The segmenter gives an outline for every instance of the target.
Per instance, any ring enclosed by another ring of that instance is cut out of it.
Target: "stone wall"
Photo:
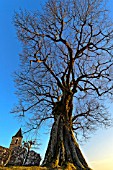
[[[23,165],[24,161],[24,159],[25,159],[27,154],[27,150],[26,149],[19,146],[20,147],[15,147],[12,151],[10,159],[7,165],[10,165],[15,166],[13,165],[17,166],[18,164],[18,166]]]
[[[0,166],[4,166],[9,162],[11,155],[11,150],[7,148],[0,146]]]
[[[36,153],[36,152],[31,150],[30,152],[29,150],[29,154],[26,148],[18,146],[19,147],[15,147],[12,151],[10,149],[0,146],[0,166],[4,166],[8,165],[17,166],[27,165],[28,166],[39,166],[40,164],[41,159],[40,154]]]
[[[23,164],[27,166],[28,166],[32,165],[30,166],[36,165],[34,166],[39,166],[40,164],[41,158],[39,153],[38,155],[35,151],[31,150],[29,153],[25,163]]]

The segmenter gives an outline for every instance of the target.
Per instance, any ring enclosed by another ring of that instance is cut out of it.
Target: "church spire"
[[[22,135],[22,131],[20,127],[19,131],[12,137],[24,137]]]

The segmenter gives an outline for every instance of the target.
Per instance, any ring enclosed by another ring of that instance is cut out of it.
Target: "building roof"
[[[24,137],[22,135],[22,131],[20,127],[19,131],[12,137]]]

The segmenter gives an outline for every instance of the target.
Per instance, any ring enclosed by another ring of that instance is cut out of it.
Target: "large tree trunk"
[[[57,108],[54,113],[55,118],[54,121],[51,131],[50,138],[48,146],[43,163],[44,166],[55,167],[66,165],[68,165],[68,163],[71,163],[71,165],[74,165],[75,169],[78,170],[90,170],[82,154],[78,144],[76,141],[72,128],[72,123],[71,119],[72,117],[70,113],[71,111],[72,113],[72,100],[65,100],[68,102],[63,102],[57,103]],[[62,105],[60,104],[62,103]]]

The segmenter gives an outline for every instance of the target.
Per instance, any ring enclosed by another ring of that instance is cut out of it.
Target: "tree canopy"
[[[31,112],[30,119],[31,128],[38,128],[43,121],[54,117],[53,114],[55,108],[55,104],[60,101],[65,90],[66,91],[73,94],[73,104],[74,106],[72,119],[73,121],[73,128],[77,134],[79,130],[86,136],[87,132],[93,129],[96,129],[97,125],[103,124],[108,126],[109,122],[109,117],[105,106],[104,99],[106,100],[112,96],[113,88],[113,47],[112,41],[113,33],[112,23],[108,18],[108,12],[103,5],[104,0],[62,0],[64,1],[56,0],[49,0],[41,12],[37,11],[33,13],[26,11],[17,12],[15,15],[14,21],[17,31],[18,38],[23,43],[23,51],[21,55],[21,71],[16,74],[15,78],[18,96],[20,100],[20,104],[14,109],[14,112],[23,112],[23,115],[27,111]]]

